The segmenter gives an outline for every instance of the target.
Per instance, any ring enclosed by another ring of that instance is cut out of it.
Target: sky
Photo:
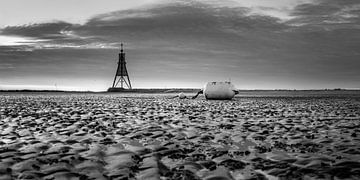
[[[222,1],[208,0],[53,0],[2,0],[0,8],[0,89],[43,89],[104,91],[111,86],[115,74],[120,44],[124,43],[128,70],[133,88],[201,88],[207,81],[230,81],[239,89],[326,89],[337,88],[360,89],[360,0],[226,0]]]

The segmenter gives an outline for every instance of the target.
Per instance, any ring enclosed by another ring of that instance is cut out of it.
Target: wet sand
[[[257,179],[360,179],[360,94],[326,94],[319,93],[298,95],[288,94],[282,95],[242,94],[231,101],[207,101],[202,97],[195,100],[187,99],[168,99],[173,95],[165,94],[99,94],[37,93],[1,93],[0,98],[0,179],[202,179],[206,180]]]

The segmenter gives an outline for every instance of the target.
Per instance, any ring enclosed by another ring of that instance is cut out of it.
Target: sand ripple
[[[360,97],[243,97],[228,101],[207,101],[203,99],[189,100],[168,99],[166,95],[55,94],[5,94],[0,96],[0,179],[155,179],[201,179],[210,180],[221,179],[225,180],[240,179],[360,179]]]

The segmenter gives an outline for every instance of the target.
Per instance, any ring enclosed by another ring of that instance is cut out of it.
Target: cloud
[[[35,24],[31,24],[23,26],[8,26],[1,30],[1,34],[6,35],[13,35],[31,37],[43,39],[58,39],[65,38],[64,34],[62,32],[66,31],[68,29],[72,28],[72,24],[60,21],[56,22],[49,23]]]
[[[360,15],[360,2],[356,0],[339,1],[333,0],[318,0],[313,3],[309,3],[298,5],[294,10],[291,15],[295,17],[291,22],[290,20],[289,24],[297,25],[301,26],[305,25],[310,26],[319,26],[322,28],[342,28],[344,27],[359,28],[360,18],[359,13]]]
[[[14,44],[0,47],[0,63],[11,64],[15,67],[0,72],[0,76],[17,82],[23,76],[39,79],[45,77],[62,81],[77,77],[81,79],[94,79],[105,82],[112,78],[120,42],[125,42],[130,74],[134,81],[145,84],[154,79],[154,83],[163,86],[163,82],[175,81],[181,84],[202,84],[207,81],[232,79],[238,84],[250,84],[255,88],[271,87],[268,82],[274,82],[272,88],[298,88],[311,86],[320,87],[339,84],[350,87],[355,87],[354,83],[360,80],[358,47],[360,47],[359,26],[356,14],[358,7],[355,1],[340,2],[331,0],[305,1],[288,1],[279,10],[292,17],[288,19],[269,14],[265,11],[273,11],[276,6],[264,3],[265,1],[258,0],[240,7],[241,2],[232,2],[236,5],[210,3],[203,1],[176,1],[133,9],[106,13],[95,16],[83,24],[72,24],[61,21],[57,22],[7,27],[1,30],[1,36],[28,38],[41,41],[31,44]],[[343,23],[330,23],[340,17],[349,22]],[[50,81],[45,78],[41,82]]]
[[[249,13],[251,14],[255,14],[268,16],[277,18],[281,20],[282,21],[286,21],[292,19],[293,17],[291,14],[294,9],[297,6],[306,3],[310,3],[313,1],[311,0],[278,0],[274,1],[262,0],[250,0],[252,1],[244,0],[234,0],[233,6],[237,6],[250,8],[249,9]]]
[[[59,21],[50,23],[34,24],[23,26],[13,26],[7,27],[1,30],[1,34],[11,36],[19,36],[33,38],[46,41],[47,42],[37,43],[35,48],[106,48],[114,48],[119,45],[119,41],[135,42],[141,39],[144,45],[146,42],[153,43],[154,38],[164,44],[165,48],[170,43],[181,41],[194,41],[194,36],[205,41],[208,39],[225,41],[232,36],[237,35],[244,37],[248,36],[250,31],[272,32],[281,30],[284,26],[278,22],[278,18],[256,14],[249,15],[249,8],[241,7],[218,6],[197,1],[176,1],[161,5],[146,6],[138,9],[119,11],[98,15],[92,18],[86,23],[82,25],[77,25]]]
[[[7,63],[0,63],[0,70],[11,69],[15,68],[14,67],[13,64]]]

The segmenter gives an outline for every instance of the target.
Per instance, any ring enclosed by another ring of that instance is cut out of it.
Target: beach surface
[[[360,179],[360,91],[243,91],[231,101],[209,101],[200,96],[196,100],[172,98],[175,94],[161,94],[77,93],[5,92],[0,94],[0,180],[5,179],[137,179],[142,180],[172,179],[237,180],[248,179]]]

